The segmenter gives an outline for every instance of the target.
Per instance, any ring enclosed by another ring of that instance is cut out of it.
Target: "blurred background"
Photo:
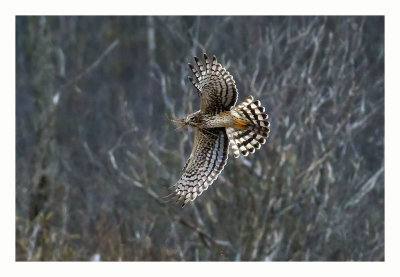
[[[384,260],[384,17],[245,17],[239,16],[207,17],[178,16],[90,17],[33,17],[17,16],[16,24],[16,260],[151,261],[317,261]],[[176,130],[168,118],[182,117],[199,109],[199,99],[187,76],[192,75],[186,64],[204,52],[216,56],[234,77],[242,102],[249,94],[260,100],[270,116],[271,132],[266,144],[254,154],[236,159],[231,156],[221,175],[201,197],[183,208],[162,200],[171,185],[175,184],[190,153],[194,135],[191,129]]]

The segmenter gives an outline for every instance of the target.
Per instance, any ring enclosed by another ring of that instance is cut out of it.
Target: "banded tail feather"
[[[231,111],[232,115],[235,117],[234,122],[234,127],[226,128],[227,135],[230,142],[234,157],[238,158],[241,152],[242,156],[246,156],[250,153],[254,153],[255,149],[259,149],[261,145],[265,143],[270,131],[269,126],[268,116],[265,112],[265,108],[261,106],[260,100],[255,101],[251,95]]]

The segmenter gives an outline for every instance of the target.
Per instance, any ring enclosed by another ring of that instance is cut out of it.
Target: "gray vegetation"
[[[186,16],[164,17],[31,17],[17,16],[16,24],[16,260],[94,260],[257,261],[384,260],[384,17],[194,17]],[[231,156],[222,174],[201,197],[183,208],[163,201],[169,187],[177,181],[192,146],[194,132],[189,129],[176,130],[169,120],[198,110],[200,100],[187,77],[191,74],[187,66],[194,55],[201,56],[203,52],[216,56],[234,77],[239,91],[239,102],[251,95],[260,100],[270,116],[271,132],[266,144],[252,155],[235,159]]]

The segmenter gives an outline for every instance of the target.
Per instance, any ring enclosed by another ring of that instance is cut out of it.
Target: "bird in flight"
[[[190,114],[185,118],[172,120],[177,126],[192,126],[195,130],[195,135],[193,149],[182,171],[182,176],[173,187],[174,192],[172,193],[183,206],[190,201],[194,200],[199,196],[215,181],[227,162],[230,144],[235,158],[253,153],[265,143],[270,131],[268,117],[259,100],[255,101],[252,96],[248,97],[236,107],[238,92],[233,77],[217,60],[214,55],[211,62],[208,56],[204,54],[205,66],[199,58],[194,57],[197,67],[189,63],[189,66],[196,78],[189,77],[189,79],[196,88],[201,100],[200,110]]]

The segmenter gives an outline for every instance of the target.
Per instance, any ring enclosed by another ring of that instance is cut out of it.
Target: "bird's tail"
[[[230,141],[233,152],[235,158],[238,158],[240,154],[247,156],[249,152],[254,154],[255,149],[259,149],[261,145],[265,143],[270,131],[269,126],[268,116],[265,112],[265,108],[261,106],[260,100],[254,101],[253,96],[250,96],[231,111],[232,114],[235,118],[234,123],[234,127],[226,129],[227,134]]]

